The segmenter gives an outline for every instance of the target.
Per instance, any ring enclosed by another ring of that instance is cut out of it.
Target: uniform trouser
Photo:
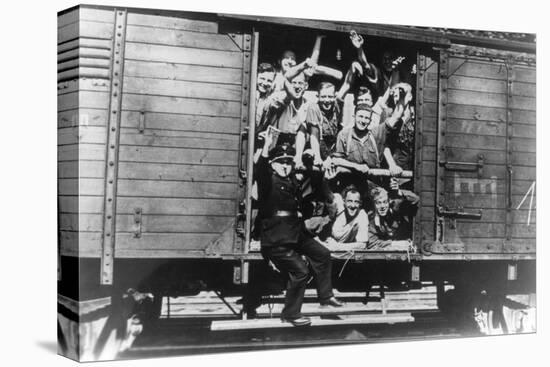
[[[293,319],[301,317],[301,308],[307,283],[310,277],[308,266],[300,255],[305,255],[310,265],[317,288],[318,296],[320,302],[326,301],[333,296],[331,276],[332,264],[329,250],[312,238],[302,235],[298,244],[281,245],[266,247],[262,247],[262,253],[265,258],[272,261],[279,270],[288,274],[288,279],[284,306],[281,317],[287,319]]]

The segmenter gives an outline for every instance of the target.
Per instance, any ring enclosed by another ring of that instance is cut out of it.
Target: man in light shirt
[[[366,213],[362,206],[361,194],[353,184],[344,189],[342,195],[344,202],[344,209],[336,218],[332,228],[332,236],[338,243],[364,242],[368,242],[369,228],[369,221]]]

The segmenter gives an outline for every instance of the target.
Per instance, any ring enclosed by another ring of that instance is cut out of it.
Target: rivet
[[[118,76],[118,72],[113,73],[116,75],[114,76]]]
[[[121,35],[120,31],[118,34],[117,32],[117,36],[120,37]]]
[[[109,215],[108,214],[107,219],[111,219],[112,217],[113,216]]]
[[[121,17],[123,14],[123,12],[120,11],[119,14]]]
[[[106,236],[110,236],[110,233],[106,233]]]
[[[116,60],[116,64],[119,64],[120,63],[119,60]]]
[[[249,54],[245,54],[245,57],[248,58],[249,56]]]
[[[111,129],[113,132],[117,130],[115,129],[117,128],[113,127]]]
[[[113,182],[112,178],[111,180],[108,181],[110,185],[111,184],[113,183]]]
[[[118,25],[119,30],[121,27],[122,29],[122,25]]]
[[[112,202],[112,198],[108,198],[108,202]]]
[[[113,96],[116,97],[117,95],[116,91],[115,93],[114,91]]]
[[[115,114],[118,112],[115,110],[113,110],[112,113]]]
[[[247,106],[247,102],[245,100],[243,103],[244,106]]]
[[[111,145],[110,148],[113,149],[115,148],[115,145]]]
[[[109,164],[110,166],[114,166],[114,162],[112,161],[110,161]]]

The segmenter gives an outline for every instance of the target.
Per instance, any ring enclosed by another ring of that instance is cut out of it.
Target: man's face
[[[273,87],[274,80],[275,76],[275,72],[263,72],[259,74],[258,73],[257,82],[257,89],[260,94],[263,94],[270,93]]]
[[[283,56],[280,61],[282,71],[283,71],[284,74],[289,69],[294,66],[296,65],[296,58],[293,52],[286,51],[283,55]]]
[[[289,176],[293,170],[294,164],[293,160],[290,158],[284,158],[286,159],[277,160],[271,163],[272,168],[275,173],[279,176],[284,178]]]
[[[386,216],[389,210],[389,204],[388,197],[386,193],[382,193],[374,200],[375,210],[376,212],[379,216],[384,217]]]
[[[373,100],[372,96],[370,92],[365,92],[357,97],[357,105],[362,104],[366,104],[371,107],[373,106]]]
[[[325,111],[328,111],[333,108],[336,99],[335,92],[335,88],[332,86],[327,88],[323,88],[319,93],[318,103],[321,109]]]
[[[389,52],[385,52],[383,55],[382,60],[382,64],[383,68],[386,72],[390,72],[392,69],[393,55]]]
[[[372,113],[372,111],[362,110],[358,110],[355,115],[355,128],[360,131],[366,131],[369,127],[371,123]]]
[[[362,203],[359,192],[348,192],[346,195],[345,199],[344,206],[349,217],[355,217],[358,213],[360,209]]]
[[[296,93],[297,98],[301,98],[303,95],[308,86],[307,82],[305,81],[305,77],[303,73],[301,73],[293,79],[291,83],[295,93]]]

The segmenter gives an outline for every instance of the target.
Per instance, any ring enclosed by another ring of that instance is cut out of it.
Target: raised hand
[[[356,31],[352,30],[350,32],[350,39],[352,43],[355,48],[359,49],[363,46],[364,42],[364,40],[362,36],[356,33]]]
[[[392,61],[392,69],[396,69],[405,59],[406,58],[402,56],[398,56],[395,60]]]
[[[356,73],[361,76],[363,75],[363,69],[360,63],[356,61],[354,61],[351,65],[351,67],[352,73]]]

